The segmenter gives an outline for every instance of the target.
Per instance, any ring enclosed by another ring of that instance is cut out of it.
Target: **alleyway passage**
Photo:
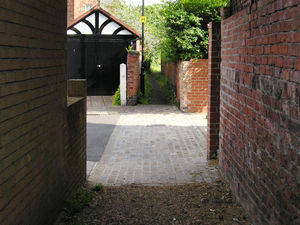
[[[157,74],[158,73],[154,73],[150,75],[151,89],[152,87],[151,96],[151,104],[168,104],[168,102],[166,98],[164,96],[163,90],[161,86],[160,86],[155,78],[155,77]]]
[[[112,97],[106,96],[98,96],[96,97],[88,97],[88,147],[87,151],[88,163],[88,184],[77,192],[62,215],[59,225],[72,225],[76,224],[95,225],[127,225],[131,224],[138,225],[203,225],[235,225],[240,224],[247,225],[251,224],[247,215],[237,202],[229,188],[218,176],[216,165],[210,165],[206,159],[206,121],[204,115],[198,114],[183,114],[175,106],[159,105],[140,105],[132,107],[119,107],[111,105]],[[79,202],[85,202],[89,199],[83,208],[74,212],[74,207]]]
[[[92,183],[100,183],[105,185],[138,184],[156,185],[157,184],[176,184],[206,182],[214,182],[218,178],[217,171],[214,165],[210,165],[206,159],[206,124],[205,115],[197,114],[185,114],[181,112],[174,106],[158,105],[140,105],[133,107],[117,107],[111,105],[111,97],[98,97],[89,97],[88,104],[88,181]]]
[[[105,96],[96,97],[88,97],[88,178],[89,184],[83,188],[71,203],[62,218],[60,225],[72,225],[76,224],[97,225],[103,224],[108,225],[186,225],[190,224],[223,225],[251,224],[244,211],[236,201],[229,188],[218,176],[216,167],[206,161],[206,121],[204,115],[198,114],[182,114],[175,106],[157,105],[140,105],[132,107],[117,107],[111,105],[111,97]],[[71,213],[75,202],[82,196],[86,199],[88,195],[92,196],[91,202],[84,207],[81,212]],[[104,185],[103,189],[95,189],[99,183]]]

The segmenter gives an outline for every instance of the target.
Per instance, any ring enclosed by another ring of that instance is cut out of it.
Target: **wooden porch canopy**
[[[130,27],[106,11],[98,6],[94,6],[94,7],[70,23],[67,28],[67,35],[92,35],[96,34],[106,36],[106,35],[115,36],[132,36],[136,38],[141,38],[140,34]]]

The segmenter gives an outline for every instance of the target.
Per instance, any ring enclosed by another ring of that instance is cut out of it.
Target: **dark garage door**
[[[83,78],[87,79],[88,89],[88,95],[113,95],[119,84],[119,68],[121,63],[126,63],[127,52],[126,49],[130,43],[128,40],[120,39],[112,39],[108,40],[98,39],[94,37],[82,37],[81,41],[77,38],[68,38],[68,78]]]

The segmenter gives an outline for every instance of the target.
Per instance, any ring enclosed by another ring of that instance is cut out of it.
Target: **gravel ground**
[[[250,225],[251,223],[247,215],[237,202],[226,184],[220,180],[214,183],[204,183],[180,185],[150,186],[133,185],[105,187],[102,191],[98,192],[92,191],[90,187],[85,187],[93,196],[93,200],[79,213],[72,216],[64,216],[58,225],[103,225],[131,224],[138,225],[166,225],[170,224],[183,225],[195,224],[204,225],[210,225],[214,224],[219,225],[235,225],[244,224]]]

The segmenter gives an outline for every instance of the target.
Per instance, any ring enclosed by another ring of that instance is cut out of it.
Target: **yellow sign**
[[[146,16],[141,16],[140,19],[141,24],[142,23],[146,23]]]

